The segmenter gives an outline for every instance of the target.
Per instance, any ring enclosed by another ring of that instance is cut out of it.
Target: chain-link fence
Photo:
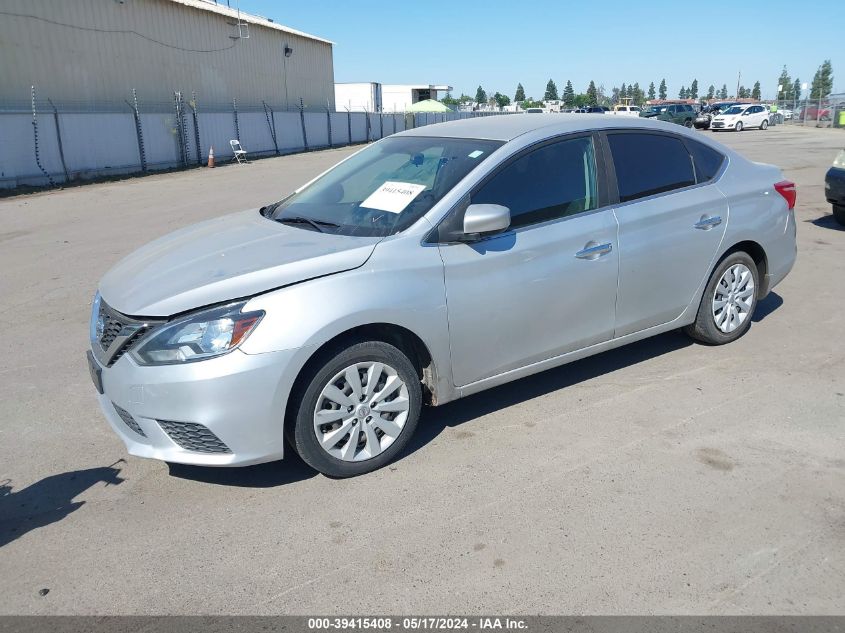
[[[845,128],[845,99],[821,98],[823,99],[804,99],[780,100],[772,103],[770,108],[778,123],[789,125],[798,125],[828,128]]]
[[[123,103],[75,103],[42,97],[33,89],[29,99],[0,102],[0,190],[23,186],[42,186],[109,176],[206,165],[211,148],[218,163],[233,160],[231,140],[238,140],[250,157],[272,156],[370,142],[406,129],[457,119],[500,114],[493,112],[405,113],[332,111],[327,107],[308,106],[300,101],[295,110],[263,102],[244,104],[235,99],[230,103],[205,104],[196,94],[174,93],[172,102],[144,102],[141,95],[132,90]]]

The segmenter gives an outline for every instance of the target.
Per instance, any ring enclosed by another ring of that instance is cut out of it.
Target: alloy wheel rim
[[[349,462],[360,462],[375,457],[383,452],[398,439],[405,426],[410,409],[409,389],[393,367],[377,361],[366,361],[353,364],[337,373],[324,387],[317,399],[313,417],[313,426],[317,442],[326,453],[339,460]]]
[[[750,269],[743,264],[734,264],[725,271],[716,286],[712,302],[712,315],[718,329],[725,334],[730,334],[743,325],[750,315],[753,306],[755,287],[754,277]]]

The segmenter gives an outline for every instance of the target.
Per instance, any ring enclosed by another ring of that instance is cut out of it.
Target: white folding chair
[[[235,158],[239,164],[244,164],[248,162],[247,157],[247,152],[242,147],[239,140],[235,139],[230,140],[230,145],[233,152]]]

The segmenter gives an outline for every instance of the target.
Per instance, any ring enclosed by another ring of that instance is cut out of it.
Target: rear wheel
[[[724,258],[713,272],[701,300],[695,322],[685,328],[685,332],[694,339],[708,344],[719,345],[731,342],[743,335],[749,327],[757,302],[757,290],[759,286],[758,271],[755,263],[749,255],[740,251],[731,254]]]
[[[414,431],[419,418],[422,399],[420,379],[414,366],[404,353],[392,345],[378,341],[367,341],[327,354],[322,365],[314,370],[299,394],[292,439],[297,452],[307,464],[326,475],[334,477],[347,477],[366,473],[386,465],[404,448]]]
[[[766,130],[768,126],[768,121],[764,120],[761,124],[760,129],[762,130]]]
[[[688,128],[692,128],[693,127],[693,123],[692,119],[686,119],[684,122],[684,126]]]
[[[845,206],[841,205],[833,205],[833,215],[836,220],[840,225],[845,226]]]
[[[743,129],[743,125],[741,121],[736,123],[735,130],[737,132],[741,132]]]

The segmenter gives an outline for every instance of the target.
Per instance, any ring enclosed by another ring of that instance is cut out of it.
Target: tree
[[[640,87],[638,82],[635,82],[631,91],[631,97],[635,105],[641,105],[644,101],[644,93]]]
[[[794,85],[787,70],[787,67],[784,65],[776,85],[781,86],[781,90],[778,94],[777,99],[791,100],[795,98],[794,91]]]
[[[792,96],[793,100],[797,101],[801,96],[802,91],[800,79],[796,78],[793,85],[792,92]]]
[[[544,104],[540,101],[535,101],[532,97],[528,97],[519,104],[523,109],[534,108],[543,108]]]
[[[460,104],[466,104],[472,102],[472,98],[468,95],[464,93],[462,93],[458,100]]]
[[[555,82],[549,78],[544,95],[544,101],[555,100],[559,100],[558,91]]]
[[[650,82],[648,90],[647,96],[649,100],[654,100],[656,96],[656,92],[654,82]]]
[[[751,98],[759,101],[761,98],[761,86],[759,81],[756,81],[751,92]]]
[[[831,60],[829,59],[824,61],[815,74],[810,89],[810,99],[820,99],[826,96],[832,92],[833,82],[832,67]]]
[[[511,103],[511,101],[509,97],[498,92],[496,92],[493,97],[496,103],[499,108],[503,108]]]
[[[710,100],[714,99],[715,95],[715,86],[711,84],[708,88],[707,99]]]
[[[687,93],[686,89],[683,85],[680,90],[678,95],[679,99],[686,99],[687,97]]]
[[[623,82],[619,90],[618,96],[617,100],[628,97],[627,96],[627,87],[625,83]]]
[[[450,92],[447,92],[444,97],[440,101],[440,102],[452,108],[459,105],[460,101],[452,96]]]
[[[518,83],[515,94],[514,98],[514,102],[520,102],[525,100],[525,94],[524,89],[521,83]]]
[[[593,80],[591,80],[586,93],[588,105],[592,106],[597,105],[598,101],[598,94],[597,89]]]
[[[667,97],[667,87],[665,79],[666,78],[662,79],[659,88],[659,98],[664,101]]]
[[[483,104],[487,102],[487,95],[485,90],[479,85],[476,92],[475,101],[479,104]]]
[[[568,107],[572,107],[575,103],[575,95],[573,87],[571,81],[567,79],[567,82],[563,92],[563,98],[564,104]]]
[[[728,98],[728,92],[726,84],[723,84],[723,86],[720,92],[719,97],[724,100]]]
[[[584,93],[579,93],[574,96],[573,105],[577,108],[581,108],[589,106],[590,104],[589,96]]]
[[[689,98],[698,99],[699,93],[699,88],[697,79],[694,79],[691,85],[689,93]]]

